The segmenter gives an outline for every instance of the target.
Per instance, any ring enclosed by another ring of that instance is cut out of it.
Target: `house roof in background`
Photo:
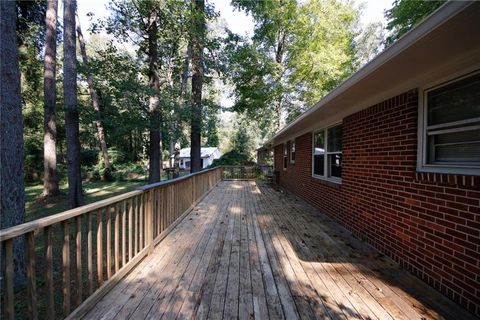
[[[220,150],[216,147],[202,147],[201,150],[201,158],[207,158],[211,156],[216,150]],[[180,151],[180,158],[190,158],[190,148],[182,148]]]
[[[404,92],[421,86],[473,66],[480,67],[480,42],[475,39],[480,39],[480,2],[448,1],[415,28],[411,30],[356,72],[312,107],[282,129],[266,142],[264,146],[271,147],[299,135],[307,133],[338,121],[349,115]]]

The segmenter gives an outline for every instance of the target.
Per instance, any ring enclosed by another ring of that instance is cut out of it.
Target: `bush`
[[[141,163],[137,162],[138,163],[133,163],[123,164],[117,165],[116,169],[112,173],[112,178],[118,181],[122,181],[126,179],[137,179],[145,175],[145,169],[142,165]]]
[[[238,150],[233,150],[226,153],[219,158],[214,160],[211,166],[212,167],[226,165],[239,165],[248,166],[256,164],[245,154],[240,152],[236,151]]]
[[[127,158],[124,152],[123,152],[119,150],[114,147],[108,149],[108,152],[110,164],[112,168],[114,168],[118,165],[121,164],[126,163],[128,159]],[[97,155],[98,157],[98,163],[103,169],[104,165],[103,158],[103,154],[99,151]]]
[[[85,150],[81,150],[80,155],[81,164],[87,166],[93,166],[97,164],[98,162],[98,158],[99,150],[97,149],[87,149]]]
[[[135,163],[117,164],[111,172],[107,172],[105,168],[103,168],[103,164],[89,167],[82,167],[82,171],[84,174],[84,178],[93,181],[97,181],[101,180],[106,181],[121,181],[131,179],[137,179],[142,178],[145,174],[145,169],[140,162]]]
[[[169,150],[162,150],[162,160],[164,161],[168,161],[170,156]]]
[[[39,181],[43,173],[43,150],[42,145],[37,143],[31,139],[25,139],[25,144],[24,146],[25,150],[24,167],[25,181],[30,182]]]

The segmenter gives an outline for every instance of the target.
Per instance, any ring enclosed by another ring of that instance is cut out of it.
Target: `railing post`
[[[196,176],[193,176],[192,179],[192,206],[196,201]]]
[[[9,239],[5,241],[5,254],[6,258],[5,261],[6,265],[5,276],[5,298],[3,306],[5,310],[5,318],[9,320],[14,318],[14,277],[13,254],[13,239]]]
[[[153,220],[154,214],[153,209],[154,211],[154,189],[150,189],[148,192],[148,198],[147,223],[148,221],[147,226],[148,231],[147,234],[147,240],[148,252],[149,256],[153,251],[154,242],[153,235],[153,226],[154,222]]]

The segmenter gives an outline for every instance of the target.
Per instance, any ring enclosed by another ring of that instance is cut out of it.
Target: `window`
[[[424,91],[423,104],[420,109],[423,118],[420,147],[424,149],[420,151],[419,164],[420,170],[453,173],[480,174],[480,71],[476,73]]]
[[[295,155],[296,157],[295,148],[295,142],[294,140],[290,142],[290,163],[294,164],[295,162]]]
[[[312,175],[319,178],[331,180],[338,182],[341,182],[342,160],[342,126],[340,124],[315,132],[313,136],[313,142]]]
[[[285,142],[283,146],[283,170],[286,170],[287,168],[288,156],[288,152],[287,143]]]

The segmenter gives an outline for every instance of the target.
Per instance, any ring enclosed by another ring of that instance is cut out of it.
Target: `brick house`
[[[338,221],[357,236],[391,257],[411,272],[476,315],[480,315],[480,2],[447,2],[422,23],[392,45],[299,117],[280,131],[263,146],[274,149],[274,164],[279,184],[317,207]]]

